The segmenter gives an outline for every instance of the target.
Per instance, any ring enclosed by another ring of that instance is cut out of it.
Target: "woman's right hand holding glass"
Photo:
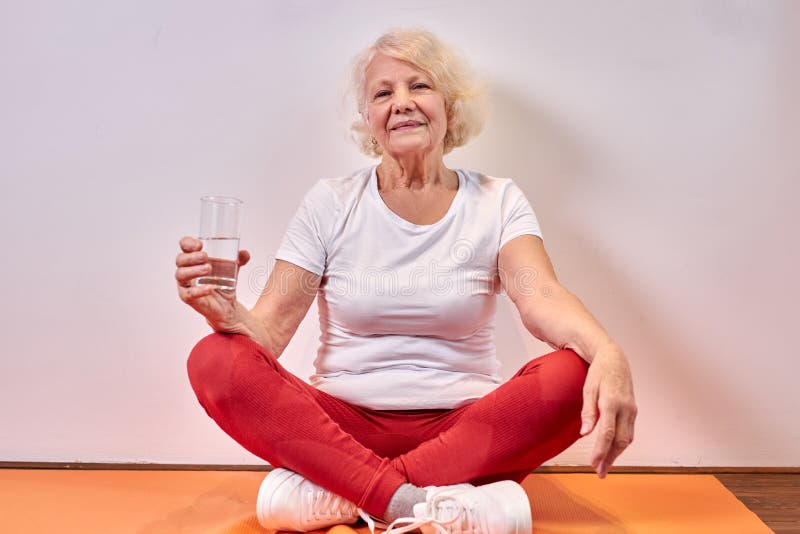
[[[235,290],[223,290],[211,285],[194,285],[194,279],[210,273],[211,269],[207,254],[202,249],[202,241],[192,237],[186,236],[181,238],[179,244],[182,252],[177,255],[175,278],[177,282],[178,293],[181,300],[203,315],[210,326],[217,332],[226,332],[241,333],[243,325],[242,307],[237,303]],[[238,259],[239,268],[244,265],[250,260],[250,253],[245,250],[240,250]]]

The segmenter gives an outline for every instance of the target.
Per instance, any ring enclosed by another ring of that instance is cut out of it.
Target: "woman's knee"
[[[553,400],[576,401],[582,401],[583,388],[588,370],[589,364],[575,352],[570,349],[562,349],[547,354],[532,360],[520,370],[519,375],[535,375],[541,392],[544,397]]]
[[[205,405],[210,392],[216,388],[220,374],[220,368],[225,359],[224,354],[225,350],[224,337],[218,333],[213,333],[203,338],[193,347],[187,360],[187,371],[190,383],[201,404]]]
[[[589,365],[584,359],[571,349],[562,349],[554,352],[550,355],[557,363],[560,375],[571,378],[576,385],[582,387],[588,372]]]
[[[538,358],[530,363],[537,363],[536,369],[532,371],[537,393],[537,402],[546,407],[547,418],[540,413],[536,415],[541,424],[547,426],[547,430],[541,434],[549,436],[548,442],[540,444],[541,462],[558,454],[580,438],[581,412],[583,404],[583,390],[589,364],[571,349],[561,349]]]
[[[552,375],[552,379],[559,385],[565,398],[570,398],[577,401],[582,402],[584,385],[588,370],[589,364],[575,352],[570,349],[562,349],[550,354],[552,362],[550,371]]]
[[[232,368],[235,350],[242,342],[239,335],[214,332],[201,339],[193,348],[187,360],[187,371],[191,385],[201,404],[208,410],[208,404],[220,405],[229,393]]]
[[[246,336],[238,334],[220,333],[215,332],[201,339],[192,350],[187,361],[187,371],[191,385],[201,403],[207,411],[212,405],[220,408],[231,401],[232,396],[246,394],[247,384],[254,379],[253,374],[258,372],[258,381],[264,384],[272,377],[277,378],[280,373],[278,361],[259,345]]]

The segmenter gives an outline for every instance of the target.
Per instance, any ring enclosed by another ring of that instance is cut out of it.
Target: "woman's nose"
[[[394,100],[392,104],[393,108],[393,112],[399,113],[415,109],[415,104],[409,92],[405,90],[399,90],[394,93]]]

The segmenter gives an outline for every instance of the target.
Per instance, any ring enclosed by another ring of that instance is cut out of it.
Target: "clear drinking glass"
[[[219,196],[203,196],[201,200],[201,214],[199,238],[203,244],[203,250],[208,254],[208,261],[211,265],[211,273],[195,279],[197,285],[212,285],[222,289],[235,290],[238,272],[238,253],[239,249],[241,208],[244,202],[236,198]]]

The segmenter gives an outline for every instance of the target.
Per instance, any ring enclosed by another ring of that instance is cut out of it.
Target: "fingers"
[[[175,272],[175,277],[179,286],[185,288],[189,288],[193,279],[208,273],[212,270],[210,264],[206,263],[208,259],[206,252],[202,251],[202,242],[198,239],[186,236],[180,240],[180,246],[183,252],[179,253],[176,257],[175,263],[177,268]],[[188,295],[185,291],[181,298]]]
[[[202,263],[202,264],[185,267],[179,267],[175,272],[175,277],[179,286],[188,288],[192,286],[192,280],[201,276],[211,274],[211,265],[208,263]]]
[[[176,266],[178,267],[175,272],[175,278],[179,286],[187,288],[191,286],[192,280],[200,276],[211,273],[211,265],[207,262],[208,258],[206,253],[202,251],[196,251],[198,252],[181,253],[176,256]]]
[[[614,425],[601,417],[601,431],[592,458],[592,464],[601,479],[605,477],[616,459],[620,456],[622,452],[632,444],[634,423],[636,415],[636,407],[626,407],[614,413]],[[609,420],[613,418],[609,416]]]
[[[614,462],[620,455],[632,442],[632,438],[628,436],[628,429],[627,424],[622,420],[626,417],[619,417],[615,436],[610,449],[607,454],[598,467],[598,475],[603,479],[607,474]]]
[[[635,408],[633,412],[626,420],[627,435],[629,436],[628,445],[633,443],[635,423],[637,413]]]
[[[176,256],[175,263],[177,268],[175,272],[175,278],[179,288],[179,294],[182,300],[187,301],[197,297],[211,294],[211,289],[206,287],[197,287],[192,284],[195,279],[211,272],[211,266],[208,262],[208,254],[202,250],[202,241],[190,236],[184,236],[179,242],[182,251]],[[248,263],[250,259],[250,252],[243,249],[238,252],[238,262],[240,267]]]
[[[597,438],[590,462],[600,477],[604,478],[616,458],[633,442],[633,425],[637,411],[633,395],[629,369],[625,360],[610,353],[595,357],[591,364],[584,388],[584,403],[581,413],[582,423],[581,434],[585,436],[595,425],[599,430]]]
[[[597,389],[590,384],[586,384],[583,391],[583,405],[581,413],[582,425],[579,433],[584,436],[591,432],[595,425],[597,418]]]
[[[202,241],[196,238],[189,236],[185,236],[181,238],[179,243],[181,248],[184,252],[191,252],[203,249],[202,248]]]
[[[203,297],[210,295],[214,291],[214,286],[210,285],[201,285],[186,287],[178,285],[179,296],[183,302],[189,303],[194,300]]]
[[[246,250],[243,249],[239,251],[238,257],[239,267],[243,266],[249,262],[250,258],[250,253]]]
[[[615,443],[612,447],[605,459],[603,459],[598,467],[597,472],[600,478],[604,478],[608,473],[610,469],[614,462],[624,450],[625,450],[626,446],[618,445]]]
[[[602,413],[598,424],[599,430],[594,450],[591,457],[591,466],[601,475],[600,469],[601,465],[611,449],[616,433],[616,419],[615,414]]]
[[[198,264],[207,261],[207,254],[202,251],[202,241],[198,239],[188,236],[184,236],[179,242],[182,252],[176,256],[176,267],[184,267]]]
[[[176,263],[175,261],[177,267],[184,267],[197,265],[206,262],[208,259],[208,254],[204,251],[196,251],[198,252],[180,253],[176,256]]]

